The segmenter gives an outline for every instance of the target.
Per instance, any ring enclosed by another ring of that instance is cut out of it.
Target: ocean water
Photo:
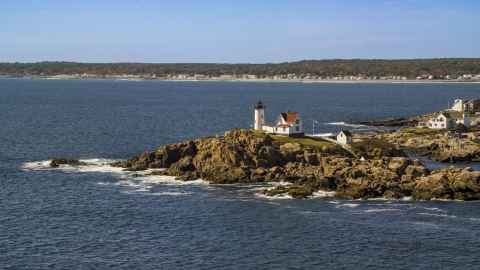
[[[331,193],[319,192],[309,199],[299,200],[284,197],[268,198],[260,195],[261,190],[274,184],[234,185],[210,185],[202,180],[183,182],[164,176],[136,177],[105,164],[114,160],[127,159],[166,144],[224,132],[234,128],[249,128],[253,123],[253,105],[260,99],[266,106],[266,123],[273,122],[279,113],[288,109],[299,112],[306,124],[306,132],[311,134],[313,118],[321,123],[315,126],[315,133],[335,133],[345,129],[355,132],[371,131],[376,128],[343,125],[344,121],[410,117],[446,108],[456,98],[472,98],[480,96],[480,83],[309,83],[189,82],[88,80],[4,79],[0,80],[0,269],[364,269],[480,269],[480,204],[476,202],[444,201],[415,202],[406,200],[346,200],[333,197]],[[49,168],[48,163],[54,157],[76,158],[87,161],[89,166]],[[431,167],[451,166],[424,160]],[[476,169],[479,164],[468,164]]]

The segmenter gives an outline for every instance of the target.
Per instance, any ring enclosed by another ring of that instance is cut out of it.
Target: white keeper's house
[[[264,130],[270,133],[291,137],[304,137],[304,128],[303,121],[299,114],[295,112],[291,112],[288,110],[284,113],[280,113],[275,122],[275,125],[269,125],[265,124],[265,107],[260,100],[254,107],[255,112],[254,121],[254,130]]]
[[[454,127],[460,123],[469,128],[470,126],[470,119],[467,113],[459,111],[451,111],[447,112],[442,112],[435,114],[433,118],[431,118],[426,122],[419,122],[419,127],[428,127],[434,129],[449,129]]]

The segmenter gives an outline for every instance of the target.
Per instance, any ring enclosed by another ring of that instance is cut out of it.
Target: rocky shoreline
[[[218,135],[162,146],[157,151],[145,152],[139,157],[135,157],[125,161],[113,162],[111,166],[121,167],[138,175],[144,170],[166,168],[162,170],[155,170],[149,174],[176,176],[176,179],[187,181],[201,178],[215,184],[273,182],[289,182],[293,185],[280,185],[273,189],[263,191],[264,195],[275,196],[290,195],[296,198],[304,198],[319,190],[332,191],[339,197],[353,199],[382,197],[387,198],[399,198],[408,197],[419,200],[440,199],[480,200],[480,173],[469,168],[463,169],[452,167],[445,169],[433,171],[427,168],[419,161],[408,158],[402,150],[395,148],[390,152],[372,147],[362,150],[376,153],[376,159],[362,161],[352,157],[344,150],[332,144],[331,147],[317,147],[303,146],[298,143],[279,143],[266,134],[258,136],[251,131],[238,129],[226,132],[224,136]],[[52,164],[59,165],[58,160]]]
[[[423,115],[411,118],[396,118],[383,120],[363,121],[354,121],[352,120],[345,123],[348,124],[359,125],[374,126],[387,126],[391,127],[406,126],[414,126],[420,122],[426,121],[430,118],[433,117],[433,114],[426,114],[424,115]]]
[[[459,138],[459,139],[435,133],[419,135],[412,133],[398,131],[394,132],[380,132],[372,134],[365,134],[357,135],[356,138],[361,140],[366,138],[373,139],[371,138],[382,140],[393,144],[400,148],[407,154],[421,156],[432,159],[436,161],[445,163],[470,162],[480,162],[480,145],[470,139],[468,135],[465,136],[468,138]]]

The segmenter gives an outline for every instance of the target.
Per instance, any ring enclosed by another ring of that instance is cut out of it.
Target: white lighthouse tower
[[[264,114],[264,110],[266,107],[262,104],[263,103],[259,100],[257,104],[254,107],[255,112],[254,121],[254,130],[262,130],[262,125],[266,124],[265,123]]]

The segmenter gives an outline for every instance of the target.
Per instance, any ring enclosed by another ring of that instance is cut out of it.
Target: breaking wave
[[[40,171],[51,170],[62,171],[66,173],[107,173],[115,176],[119,180],[113,184],[118,185],[131,187],[135,189],[135,192],[144,192],[149,190],[152,186],[162,184],[160,185],[181,186],[189,185],[206,186],[210,184],[206,181],[201,179],[186,181],[176,180],[175,177],[159,175],[146,175],[149,173],[164,169],[149,169],[145,171],[134,172],[128,171],[124,171],[123,168],[110,166],[110,163],[118,160],[96,158],[80,160],[88,164],[75,166],[69,165],[60,165],[59,167],[55,168],[50,167],[51,160],[46,160],[33,162],[29,162],[22,164],[22,169],[28,171]],[[98,182],[99,185],[108,185],[113,183]],[[163,195],[168,195],[168,193],[164,193]],[[175,192],[169,195],[177,194]]]

